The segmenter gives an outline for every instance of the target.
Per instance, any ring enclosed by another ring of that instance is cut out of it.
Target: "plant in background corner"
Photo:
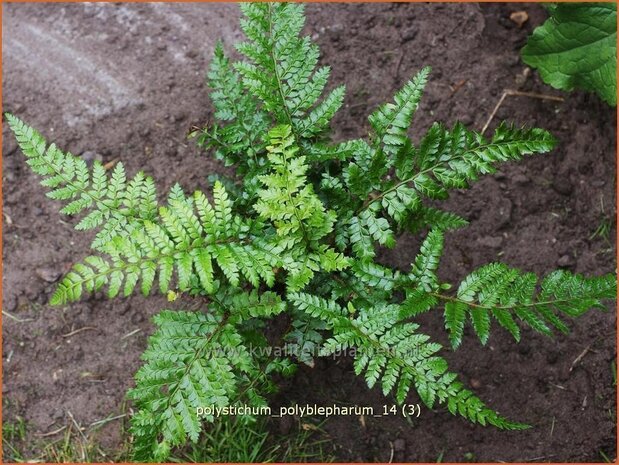
[[[130,180],[119,163],[109,177],[100,163],[89,170],[83,160],[47,144],[40,134],[13,115],[5,115],[30,166],[50,190],[49,197],[66,202],[61,211],[69,215],[85,214],[75,229],[96,229],[92,254],[74,266],[58,286],[50,302],[60,306],[80,299],[84,293],[107,288],[108,297],[157,292],[193,295],[204,307],[197,311],[164,310],[154,317],[156,330],[150,339],[130,395],[136,410],[131,423],[137,460],[166,460],[173,447],[198,440],[204,423],[215,421],[214,415],[197,415],[199,407],[264,406],[274,388],[273,373],[292,374],[296,363],[312,364],[314,358],[354,348],[354,372],[402,404],[414,390],[429,409],[445,405],[450,412],[473,422],[509,430],[526,428],[489,408],[450,371],[438,345],[414,322],[418,314],[441,308],[453,350],[460,345],[468,323],[485,345],[494,320],[518,341],[522,324],[549,336],[553,328],[567,332],[563,317],[576,317],[616,296],[616,276],[585,277],[558,270],[543,278],[494,262],[472,271],[453,292],[451,285],[440,281],[436,273],[443,250],[445,231],[466,226],[467,220],[429,204],[447,197],[450,190],[465,188],[481,175],[493,173],[497,164],[552,150],[556,140],[546,131],[501,124],[490,140],[458,123],[451,129],[435,122],[416,146],[407,135],[430,71],[424,68],[395,94],[394,100],[376,109],[369,117],[372,130],[369,138],[332,143],[328,136],[330,121],[343,102],[344,87],[325,93],[330,68],[317,66],[319,51],[309,38],[300,36],[304,21],[302,4],[245,3],[241,25],[248,40],[236,46],[245,58],[232,64],[218,44],[208,76],[217,122],[194,133],[199,145],[236,170],[236,179],[217,177],[211,193],[185,193],[178,184],[172,188],[164,205],[157,203],[154,180],[139,172]],[[407,231],[425,238],[409,270],[395,270],[376,262],[377,245],[394,247],[400,234]],[[290,322],[281,339],[287,349],[282,357],[268,351],[269,343],[266,331],[269,320],[283,313]]]
[[[539,71],[543,81],[555,88],[569,91],[577,88],[596,93],[611,106],[616,106],[617,98],[616,66],[617,62],[617,26],[616,3],[567,3],[549,4],[548,9],[551,16],[543,25],[535,29],[522,51],[523,61]]]

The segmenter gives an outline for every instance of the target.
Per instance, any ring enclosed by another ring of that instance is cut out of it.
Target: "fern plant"
[[[66,202],[61,213],[82,216],[75,229],[95,231],[91,255],[74,265],[50,298],[53,305],[64,305],[105,288],[109,297],[154,292],[190,295],[203,304],[199,311],[162,311],[154,318],[155,328],[129,396],[135,405],[131,431],[137,460],[165,460],[172,448],[198,439],[203,426],[216,418],[203,407],[267,406],[267,395],[275,389],[274,373],[291,374],[298,362],[312,365],[315,357],[354,350],[354,372],[402,404],[415,391],[429,410],[444,405],[450,412],[472,422],[504,429],[521,429],[527,426],[496,413],[450,372],[437,344],[414,321],[419,313],[441,310],[453,349],[459,347],[468,324],[486,345],[494,320],[518,341],[522,325],[550,336],[553,329],[567,332],[566,317],[576,317],[616,296],[616,276],[587,277],[558,270],[543,278],[494,262],[471,272],[455,290],[436,276],[446,231],[466,226],[467,220],[435,206],[453,189],[464,189],[481,175],[493,173],[499,163],[551,151],[556,141],[547,131],[501,124],[490,139],[457,123],[452,129],[435,123],[415,146],[407,134],[431,70],[423,69],[368,118],[372,129],[368,138],[335,143],[329,140],[329,123],[343,101],[344,87],[326,91],[330,68],[318,66],[319,48],[300,33],[304,24],[303,6],[298,4],[242,3],[244,42],[236,46],[244,59],[232,63],[218,44],[207,76],[217,122],[194,132],[198,145],[237,170],[234,180],[215,176],[212,192],[187,194],[176,184],[163,204],[158,203],[154,181],[142,172],[128,179],[121,163],[110,174],[97,162],[90,170],[83,160],[48,144],[39,133],[11,114],[5,116],[32,170],[42,177],[52,199]],[[393,247],[405,231],[425,238],[409,270],[397,270],[377,263],[377,246]],[[275,317],[290,322],[281,336],[284,353],[266,350],[273,342],[266,323]]]

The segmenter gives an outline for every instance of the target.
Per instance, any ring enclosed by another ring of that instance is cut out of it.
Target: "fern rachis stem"
[[[277,87],[282,104],[282,107],[286,116],[287,122],[290,126],[295,136],[295,140],[299,141],[294,131],[295,127],[292,120],[292,117],[289,112],[284,93],[281,78],[278,71],[277,60],[275,56],[274,49],[273,24],[272,9],[273,7],[271,3],[268,3],[268,15],[269,31],[269,35],[272,40],[271,45],[269,52],[273,63],[273,69],[276,79]]]
[[[411,183],[418,177],[424,174],[430,173],[443,164],[448,163],[454,159],[453,155],[449,160],[444,160],[437,163],[426,169],[416,173],[411,177],[401,181],[383,192],[375,193],[375,197],[366,199],[361,207],[355,213],[356,216],[362,211],[369,207],[372,204],[381,199],[388,194],[396,190],[402,186]],[[464,157],[469,154],[475,153],[477,151],[488,149],[492,147],[500,147],[501,145],[495,142],[481,145],[465,151],[459,156]]]
[[[431,292],[430,295],[440,299],[464,304],[470,307],[478,308],[486,310],[498,309],[505,310],[512,310],[518,307],[534,307],[548,305],[554,305],[560,303],[568,303],[574,301],[569,299],[559,299],[547,301],[540,301],[520,304],[508,305],[497,305],[487,306],[468,301],[467,301],[443,294]]]

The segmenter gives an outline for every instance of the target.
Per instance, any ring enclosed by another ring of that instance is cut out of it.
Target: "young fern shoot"
[[[74,265],[50,298],[53,305],[66,305],[104,288],[110,298],[140,293],[187,293],[205,304],[197,311],[163,310],[153,319],[156,327],[129,395],[135,406],[131,429],[136,460],[166,460],[174,447],[198,440],[202,427],[216,418],[196,415],[203,406],[266,406],[268,394],[275,389],[272,373],[292,374],[296,363],[312,365],[314,358],[354,348],[354,372],[401,404],[415,392],[429,409],[444,405],[450,412],[475,423],[516,430],[527,426],[496,413],[450,372],[439,345],[426,335],[414,317],[432,309],[441,309],[452,348],[459,348],[468,323],[483,344],[487,344],[493,319],[519,342],[523,325],[549,336],[554,328],[566,333],[565,317],[576,317],[616,296],[616,276],[586,277],[558,270],[542,278],[495,262],[471,271],[455,290],[436,276],[447,230],[464,227],[468,221],[436,206],[453,189],[463,189],[483,175],[494,173],[497,164],[551,151],[556,141],[547,131],[501,124],[489,139],[457,123],[451,130],[435,122],[416,146],[407,135],[431,70],[424,68],[369,117],[372,132],[368,138],[331,143],[328,136],[330,121],[343,102],[344,86],[325,93],[330,69],[318,66],[319,48],[301,33],[305,15],[301,4],[243,3],[241,26],[248,40],[236,47],[245,58],[232,64],[219,43],[207,74],[217,122],[195,132],[198,145],[237,170],[237,179],[218,178],[211,192],[187,194],[176,184],[162,206],[157,200],[154,180],[139,172],[130,181],[120,163],[109,175],[98,162],[90,170],[83,160],[48,144],[39,133],[11,114],[5,116],[29,165],[50,191],[48,197],[65,203],[61,213],[82,216],[76,230],[96,229],[91,255]],[[407,231],[425,237],[409,270],[397,270],[377,263],[377,246],[394,247],[400,234]],[[251,349],[270,345],[265,334],[266,321],[286,312],[290,324],[281,338],[287,349],[281,357]]]

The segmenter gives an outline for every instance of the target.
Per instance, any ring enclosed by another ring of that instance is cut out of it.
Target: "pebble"
[[[518,184],[522,185],[527,184],[530,182],[530,178],[527,176],[523,174],[517,174],[513,177],[513,181],[517,184]]]
[[[463,125],[468,126],[472,125],[474,123],[474,119],[472,115],[466,114],[467,115],[463,115],[460,119],[460,121]]]
[[[65,416],[65,412],[61,409],[55,409],[52,415],[52,419],[57,421],[62,420]]]
[[[10,312],[16,311],[17,307],[17,300],[15,296],[13,295],[9,295],[8,297],[7,295],[5,302],[4,302],[6,310]]]
[[[548,352],[546,356],[546,361],[550,364],[554,364],[558,361],[559,357],[559,353],[555,351],[550,351],[552,352]]]
[[[470,384],[472,388],[477,389],[479,389],[482,385],[481,381],[475,378],[471,378],[470,380]]]
[[[291,430],[293,426],[294,421],[293,421],[292,417],[288,416],[289,415],[285,415],[280,418],[279,425],[279,430],[280,434],[285,435],[287,435]]]
[[[570,255],[566,254],[562,256],[557,260],[557,266],[562,268],[571,267],[575,265],[575,261],[573,257]]]
[[[124,315],[130,311],[131,310],[131,306],[129,302],[122,302],[122,303],[118,305],[118,311],[120,315]]]
[[[500,203],[498,207],[497,229],[500,229],[504,227],[509,224],[511,220],[512,208],[513,207],[512,203],[509,199],[505,198]]]
[[[500,248],[503,242],[503,237],[499,236],[486,236],[479,239],[478,238],[478,243],[482,246],[490,248]]]
[[[330,27],[331,37],[332,40],[336,42],[340,40],[342,35],[345,31],[343,26],[341,23],[337,23]]]
[[[406,441],[400,437],[393,442],[394,450],[394,451],[399,452],[405,451],[406,447]]]
[[[49,267],[40,267],[35,270],[35,274],[43,280],[50,283],[56,282],[61,276],[61,272],[55,268]]]
[[[515,54],[513,55],[509,55],[505,57],[505,64],[511,67],[519,66],[520,62],[520,56]]]
[[[418,30],[414,28],[411,27],[403,31],[402,36],[402,42],[405,43],[414,40],[418,33]]]
[[[199,51],[195,49],[189,49],[185,54],[185,55],[188,59],[192,60],[198,57],[199,55]]]
[[[101,155],[93,151],[87,151],[83,153],[82,153],[81,157],[86,163],[88,167],[92,167],[95,161],[102,162],[103,158]]]
[[[558,193],[562,195],[568,196],[573,192],[573,187],[570,181],[567,177],[561,176],[562,177],[557,177],[553,180],[552,184],[552,188]]]

